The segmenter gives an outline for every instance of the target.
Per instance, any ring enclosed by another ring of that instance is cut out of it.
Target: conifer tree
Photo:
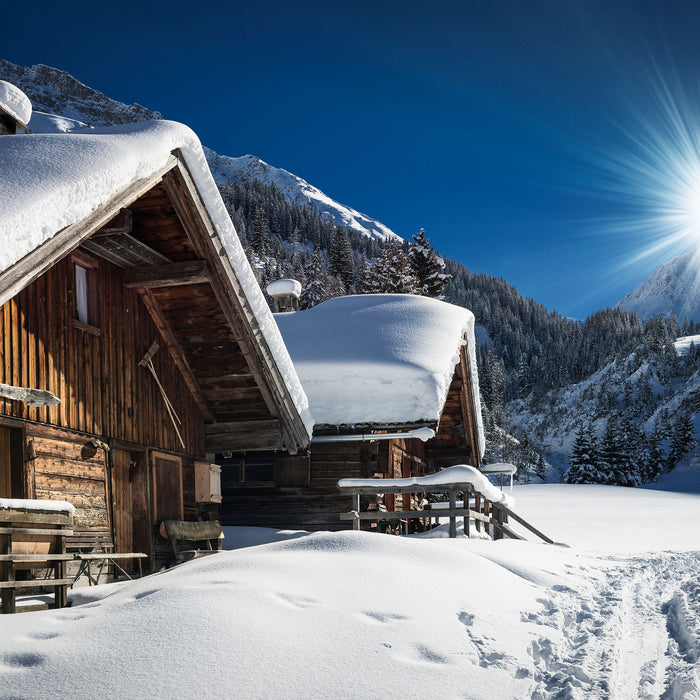
[[[387,246],[378,258],[374,260],[368,265],[367,278],[365,284],[365,291],[369,293],[417,294],[419,289],[419,284],[406,255],[400,244],[392,243]]]
[[[600,472],[597,452],[591,434],[591,425],[582,425],[577,430],[572,449],[572,453],[569,461],[570,467],[563,477],[567,484],[598,484],[606,482],[606,476]]]
[[[256,254],[262,257],[270,254],[271,250],[271,241],[267,216],[263,210],[259,208],[256,212],[253,224],[253,229],[250,235],[250,242],[253,249]]]
[[[424,296],[439,297],[443,292],[451,276],[443,272],[446,263],[435,251],[425,233],[422,227],[419,232],[413,235],[413,240],[409,247],[408,258],[414,273],[419,283],[419,293]]]
[[[673,428],[668,458],[668,470],[673,469],[684,456],[694,449],[697,443],[694,432],[694,426],[689,411],[684,407],[678,415]]]
[[[326,286],[325,272],[324,270],[320,252],[317,248],[313,254],[309,263],[305,271],[307,281],[302,290],[299,303],[300,309],[308,309],[330,298]]]
[[[343,226],[336,225],[331,242],[331,246],[329,254],[329,271],[340,279],[346,288],[350,285],[353,275],[353,261],[352,252],[348,238],[347,231]]]

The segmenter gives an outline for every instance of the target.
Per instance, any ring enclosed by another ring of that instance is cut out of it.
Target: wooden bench
[[[88,529],[74,530],[73,536],[69,540],[67,548],[74,552],[72,558],[79,563],[77,571],[74,575],[72,587],[83,574],[88,578],[88,585],[98,585],[106,566],[111,565],[130,581],[133,577],[123,568],[119,561],[134,560],[138,562],[138,573],[139,577],[143,575],[141,560],[149,556],[144,553],[116,553],[111,533],[108,529]],[[93,564],[98,568],[93,572]]]
[[[216,553],[220,548],[220,541],[223,537],[220,521],[187,521],[165,520],[161,523],[160,530],[161,536],[170,541],[177,563]]]
[[[2,613],[16,613],[16,599],[17,591],[41,587],[54,587],[54,606],[58,609],[67,605],[67,587],[73,580],[65,575],[65,563],[74,557],[65,551],[65,539],[72,534],[73,513],[41,509],[38,502],[26,501],[27,505],[32,504],[31,508],[0,509],[0,597],[2,601]],[[42,579],[33,578],[37,571],[54,576]],[[25,572],[28,578],[17,580],[17,572]]]

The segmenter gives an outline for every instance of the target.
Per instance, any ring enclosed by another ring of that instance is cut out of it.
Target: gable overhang
[[[151,190],[160,185],[168,192],[171,203],[197,258],[189,264],[158,264],[138,267],[125,275],[128,284],[138,290],[204,417],[208,452],[244,449],[284,449],[293,454],[309,445],[310,436],[245,291],[230,261],[224,245],[180,151],[174,150],[165,165],[147,177],[139,179],[111,197],[84,218],[62,229],[0,274],[0,305],[7,302]],[[155,298],[154,288],[189,284],[210,284],[222,313],[242,352],[269,414],[254,421],[218,421],[196,372],[190,367],[177,336],[169,327]]]

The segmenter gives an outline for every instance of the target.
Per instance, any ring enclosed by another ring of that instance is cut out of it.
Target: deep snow
[[[516,487],[517,510],[545,532],[571,546],[552,546],[530,542],[404,538],[360,532],[310,534],[245,528],[227,528],[225,546],[236,549],[130,583],[75,590],[73,608],[0,617],[0,697],[44,697],[259,698],[519,698],[698,698],[700,559],[696,541],[700,526],[700,497],[649,490],[553,485]]]

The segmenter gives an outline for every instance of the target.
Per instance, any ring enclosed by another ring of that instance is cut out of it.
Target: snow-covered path
[[[555,647],[547,635],[533,642],[530,649],[537,681],[532,697],[541,700],[556,698],[592,698],[626,700],[666,698],[700,698],[700,681],[697,664],[699,651],[698,600],[700,573],[700,552],[619,558],[617,562],[603,561],[597,575],[589,567],[586,584],[576,590],[554,586],[549,597],[541,601],[544,615],[534,617],[538,624],[553,624],[562,632],[561,643]]]

